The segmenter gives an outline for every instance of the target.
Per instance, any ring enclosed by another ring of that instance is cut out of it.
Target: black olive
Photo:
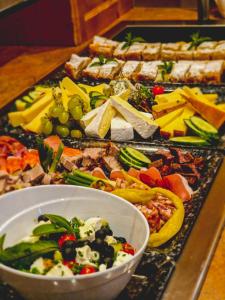
[[[47,222],[49,220],[48,217],[47,217],[44,215],[40,215],[38,218],[38,222],[45,221],[43,222]]]
[[[61,249],[62,255],[65,260],[73,260],[75,258],[76,254],[75,246],[75,242],[71,240],[69,240],[64,242]]]
[[[99,238],[96,239],[96,240],[92,242],[90,247],[92,248],[90,249],[101,252],[104,251],[104,248],[109,245],[103,240]]]
[[[105,262],[103,263],[107,265],[107,269],[108,268],[112,267],[113,263],[113,258],[109,257],[105,257],[103,261]]]
[[[114,255],[114,248],[111,246],[108,245],[104,247],[102,251],[102,254],[106,257],[111,257],[111,259]]]
[[[127,242],[125,238],[121,237],[114,237],[118,242],[122,243],[126,243]]]
[[[112,236],[113,234],[112,230],[108,227],[107,228],[106,226],[105,231],[107,235],[108,236]]]
[[[105,228],[102,228],[98,230],[95,232],[95,237],[101,239],[103,239],[104,240],[107,234],[105,231]]]

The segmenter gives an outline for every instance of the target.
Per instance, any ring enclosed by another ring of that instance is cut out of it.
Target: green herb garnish
[[[59,227],[54,224],[43,224],[41,225],[40,225],[35,228],[34,229],[32,233],[35,236],[40,236],[47,235],[55,233],[62,233],[66,232],[66,229],[62,227]]]
[[[64,228],[67,232],[72,233],[73,233],[73,229],[71,225],[70,226],[70,222],[65,219],[64,217],[52,214],[44,214],[44,216],[46,216],[51,222],[53,224],[59,228]]]
[[[97,66],[101,66],[109,63],[112,62],[118,63],[118,61],[114,58],[106,58],[102,55],[99,55],[98,57],[98,61],[93,62],[90,66],[91,67]]]
[[[132,37],[132,33],[130,31],[125,37],[125,42],[121,49],[122,49],[122,50],[127,48],[129,47],[136,42],[142,43],[146,41],[141,37]]]
[[[198,46],[204,42],[209,41],[210,41],[213,39],[209,37],[201,37],[199,32],[195,32],[197,33],[193,33],[190,37],[191,37],[191,43],[188,49],[189,50],[194,49],[192,48],[197,49]]]
[[[173,61],[167,61],[163,62],[163,64],[159,65],[159,69],[161,72],[162,79],[165,80],[165,76],[166,74],[170,74],[172,70],[174,63]]]

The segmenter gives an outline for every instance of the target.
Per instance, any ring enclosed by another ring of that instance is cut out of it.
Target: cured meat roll
[[[72,78],[77,79],[80,77],[82,71],[88,64],[91,60],[91,58],[87,57],[81,57],[75,54],[72,54],[70,61],[65,64],[65,68],[67,72]]]
[[[204,73],[204,81],[208,83],[218,83],[222,81],[222,77],[224,69],[224,61],[222,60],[214,60],[216,61],[211,61],[207,62]]]
[[[125,59],[128,60],[141,60],[142,58],[142,53],[144,50],[146,46],[145,44],[141,43],[134,43],[134,44],[130,46],[125,54]]]
[[[143,62],[143,63],[140,70],[135,77],[136,80],[140,81],[144,80],[155,81],[158,71],[158,67],[161,63],[162,65],[162,61],[154,61],[150,62]]]
[[[180,49],[176,51],[176,59],[179,60],[192,60],[193,58],[193,52],[194,52],[191,48],[190,50],[191,44],[192,43],[188,43],[182,42],[180,46]]]
[[[120,75],[121,78],[123,78],[123,77],[128,79],[132,79],[136,77],[136,75],[139,71],[141,67],[142,63],[138,61],[127,61],[122,68]]]
[[[92,56],[100,55],[100,54],[105,56],[106,57],[112,57],[114,49],[118,46],[119,42],[115,41],[98,36],[95,36],[92,43],[89,46],[90,52]]]
[[[204,80],[204,71],[206,67],[207,62],[203,61],[193,61],[191,65],[188,71],[187,70],[186,78],[186,82],[203,82]]]
[[[161,43],[145,43],[146,46],[142,52],[142,59],[146,61],[158,60],[160,56],[161,47]]]
[[[102,66],[100,66],[100,70],[98,75],[97,78],[100,79],[110,79],[110,80],[114,79],[117,74],[120,70],[124,62],[122,61],[116,60],[118,61],[111,61],[111,62],[106,64]]]
[[[213,53],[215,48],[217,44],[217,42],[207,41],[209,42],[204,42],[198,46],[198,47],[194,52],[194,56],[193,54],[194,59],[199,60],[207,60],[212,59]]]
[[[170,81],[175,82],[185,82],[186,80],[186,74],[188,71],[190,67],[192,62],[190,61],[178,61],[178,62],[174,64],[173,68],[169,77]]]
[[[213,54],[212,58],[215,59],[225,59],[225,41],[222,41],[218,42],[218,43],[213,52]]]
[[[83,73],[82,71],[83,76],[90,77],[96,79],[98,78],[98,75],[100,71],[100,66],[93,66],[93,63],[95,63],[99,62],[99,59],[98,58],[94,58],[89,64],[83,71]]]

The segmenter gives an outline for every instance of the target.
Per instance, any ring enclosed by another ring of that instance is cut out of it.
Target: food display
[[[118,266],[129,260],[135,253],[135,249],[122,237],[115,237],[107,221],[99,217],[92,217],[86,220],[82,220],[76,217],[72,218],[70,221],[61,216],[49,214],[39,215],[37,227],[33,228],[31,234],[15,245],[7,248],[3,249],[3,241],[5,236],[0,237],[2,248],[0,255],[0,262],[6,265],[21,271],[39,275],[66,277],[80,274],[85,275],[105,270],[112,267]]]
[[[129,60],[125,62],[116,58],[112,59],[107,59],[101,55],[98,57],[94,57],[86,68],[77,64],[81,57],[73,54],[70,61],[66,63],[65,67],[69,76],[75,79],[80,79],[84,77],[90,78],[94,80],[104,79],[109,80],[121,78],[126,78],[136,82],[140,81],[157,82],[170,82],[177,83],[175,82],[192,83],[205,83],[218,84],[222,82],[224,73],[224,60],[216,60],[210,61],[206,60],[198,61],[186,61],[182,60],[174,61],[165,61],[157,60],[148,62],[144,61]],[[90,57],[84,57],[88,60]]]
[[[214,41],[209,37],[201,37],[198,31],[190,36],[190,42],[184,42],[182,41],[174,43],[148,43],[141,37],[135,37],[130,33],[127,34],[124,42],[113,41],[104,37],[96,36],[93,38],[93,42],[89,45],[90,53],[94,56],[101,54],[107,57],[114,57],[125,60],[139,60],[152,61],[160,59],[163,60],[210,60],[225,59],[225,41]]]
[[[140,281],[138,296],[125,297],[124,299],[136,299],[151,282],[155,285],[164,282],[158,295],[163,291],[203,204],[210,186],[223,159],[223,154],[217,148],[224,150],[223,139],[225,119],[224,82],[225,41],[214,41],[208,37],[201,37],[199,33],[193,34],[188,42],[160,42],[148,43],[141,37],[136,37],[128,33],[124,41],[120,42],[96,35],[89,47],[90,55],[81,56],[74,53],[54,79],[44,80],[16,99],[5,116],[0,121],[1,126],[0,145],[0,195],[16,190],[39,185],[58,185],[65,184],[101,190],[121,197],[133,204],[145,217],[151,230],[146,252],[137,274],[136,282]],[[4,236],[0,238],[0,262],[21,271],[39,275],[63,277],[101,272],[118,265],[131,258],[135,253],[134,247],[122,237],[114,236],[109,224],[99,216],[84,220],[74,217],[71,221],[59,215],[43,214],[38,220],[37,227],[31,229],[31,234],[11,247],[3,247]],[[43,247],[43,251],[35,253],[37,247]]]

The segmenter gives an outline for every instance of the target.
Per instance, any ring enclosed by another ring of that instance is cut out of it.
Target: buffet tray
[[[225,164],[221,169],[213,188],[213,197],[211,192],[209,193],[212,183],[216,177],[223,159],[223,155],[221,151],[206,149],[191,149],[189,150],[193,155],[205,157],[205,166],[202,172],[202,179],[193,197],[193,200],[185,203],[185,209],[186,211],[184,223],[179,233],[167,243],[160,247],[152,249],[148,248],[145,252],[142,260],[130,282],[117,300],[164,299],[190,299],[188,298],[174,297],[174,293],[180,294],[184,293],[182,285],[189,283],[186,292],[194,291],[192,297],[197,294],[201,282],[209,264],[210,257],[218,239],[224,219],[222,213],[225,206],[225,202],[219,194],[219,190],[218,186],[222,178],[221,172],[225,173]],[[82,141],[78,141],[68,138],[62,140],[65,145],[77,148],[92,147],[106,147],[108,142],[90,140]],[[140,150],[149,155],[160,149],[168,149],[168,147],[153,145],[145,145],[141,143],[116,143],[119,147],[128,145]],[[36,147],[35,135],[22,133],[14,136],[28,147]],[[2,294],[4,300],[12,299],[17,300],[22,299],[6,286],[0,285],[0,300]],[[192,276],[196,279],[190,283],[190,278],[186,277],[191,272],[190,270],[196,271]],[[182,282],[178,281],[179,275],[183,277]],[[196,282],[199,283],[196,289]]]

